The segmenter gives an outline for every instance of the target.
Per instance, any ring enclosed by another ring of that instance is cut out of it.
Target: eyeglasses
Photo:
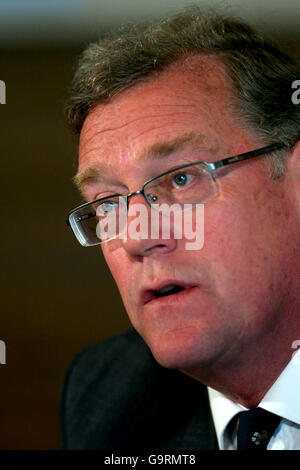
[[[129,200],[132,196],[142,194],[151,208],[171,207],[174,203],[184,211],[186,206],[190,208],[192,204],[204,204],[213,200],[218,194],[217,182],[213,172],[217,169],[227,165],[272,152],[286,146],[282,144],[273,144],[268,146],[211,163],[200,161],[189,163],[165,172],[145,182],[141,189],[126,195],[116,194],[85,203],[72,210],[68,216],[67,223],[72,229],[79,243],[84,246],[94,246],[118,237],[122,232],[126,224]],[[114,230],[112,235],[108,235],[105,229],[113,221]]]

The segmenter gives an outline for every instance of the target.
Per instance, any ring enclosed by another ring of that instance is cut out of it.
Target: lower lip
[[[152,306],[156,305],[161,307],[169,305],[177,304],[182,301],[188,300],[189,297],[194,293],[196,288],[194,287],[189,287],[191,288],[186,288],[176,293],[170,295],[159,297],[155,297],[145,304],[145,306]]]

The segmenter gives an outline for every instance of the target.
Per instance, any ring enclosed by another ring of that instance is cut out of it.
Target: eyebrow
[[[204,151],[213,155],[218,152],[218,146],[210,144],[206,136],[190,131],[176,137],[176,138],[169,141],[159,141],[155,143],[148,148],[142,151],[142,152],[138,160],[142,162],[150,158],[154,160],[168,156],[176,151],[180,150],[187,146],[192,144],[197,145]],[[82,192],[85,187],[89,184],[99,182],[105,179],[104,177],[106,173],[106,167],[101,164],[96,164],[79,172],[73,177],[73,181],[79,190]]]

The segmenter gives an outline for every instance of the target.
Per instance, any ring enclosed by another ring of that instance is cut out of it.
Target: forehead
[[[218,148],[222,139],[240,132],[237,122],[229,112],[232,95],[231,85],[222,66],[217,59],[210,57],[190,57],[168,67],[163,73],[149,77],[147,81],[134,86],[116,96],[109,103],[97,105],[89,114],[84,123],[80,137],[79,158],[79,172],[84,170],[101,162],[109,169],[119,164],[131,165],[138,162],[148,154],[148,148],[175,140],[182,135],[193,134],[198,134],[207,147]]]

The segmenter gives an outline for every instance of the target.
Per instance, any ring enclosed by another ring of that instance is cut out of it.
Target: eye
[[[187,185],[192,181],[193,177],[193,175],[186,173],[179,173],[172,177],[172,183],[175,188],[182,187]]]
[[[103,216],[107,215],[111,213],[117,209],[119,204],[118,203],[116,200],[109,200],[102,202],[98,203],[96,212],[97,216]]]

